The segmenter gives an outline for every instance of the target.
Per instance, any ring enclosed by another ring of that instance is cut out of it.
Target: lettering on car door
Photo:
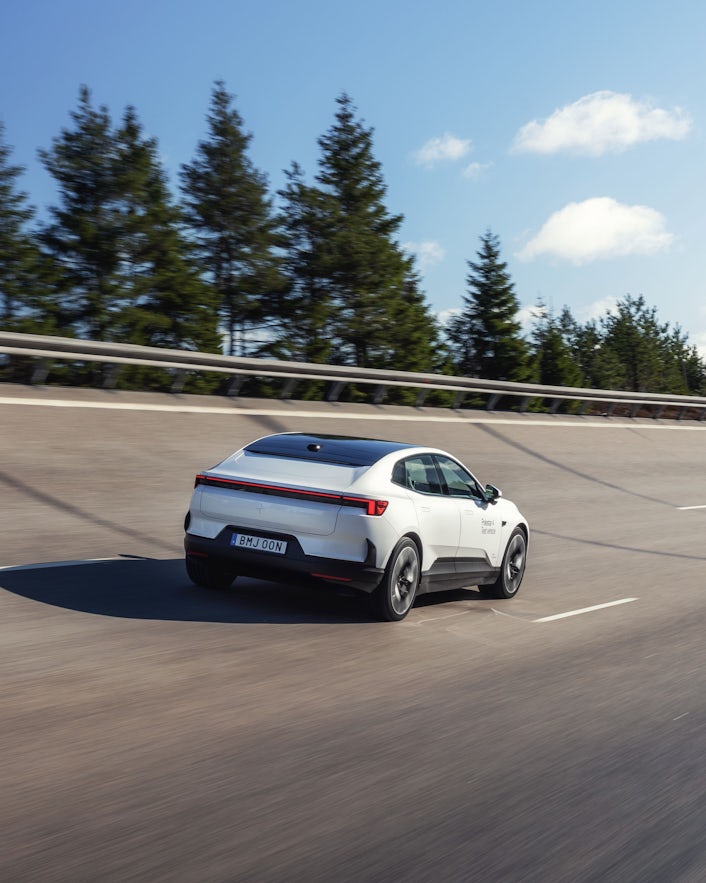
[[[493,565],[497,565],[500,542],[500,525],[493,507],[489,505],[481,487],[474,477],[461,464],[450,458],[437,455],[436,460],[450,497],[458,505],[460,516],[460,533],[458,553],[459,558],[479,558],[486,554]]]
[[[437,559],[454,559],[457,553],[460,536],[461,514],[457,502],[444,493],[432,455],[420,455],[405,460],[403,465],[405,472],[400,478],[409,490],[414,491],[412,495],[417,515],[419,527],[426,543]]]

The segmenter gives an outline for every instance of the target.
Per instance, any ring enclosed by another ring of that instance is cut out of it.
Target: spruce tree
[[[566,307],[560,318],[556,317],[541,303],[538,308],[538,317],[532,334],[535,362],[535,379],[540,384],[554,386],[581,387],[583,380],[582,373],[574,357],[571,340],[572,318]]]
[[[627,383],[625,369],[619,358],[611,348],[604,345],[603,333],[599,323],[595,320],[590,320],[578,328],[574,337],[573,351],[575,359],[583,375],[583,385],[589,388],[600,389],[613,389],[618,390],[627,388]]]
[[[214,86],[208,119],[208,138],[199,143],[194,160],[182,166],[181,177],[186,219],[194,233],[199,259],[207,280],[217,292],[221,317],[228,334],[230,354],[244,353],[246,335],[255,327],[271,320],[277,309],[279,290],[282,284],[275,248],[278,242],[276,226],[265,176],[255,168],[247,153],[252,136],[245,133],[241,116],[233,105],[234,97],[227,92],[223,82],[219,81]]]
[[[445,373],[447,369],[448,352],[441,340],[440,326],[431,312],[410,258],[401,291],[391,304],[389,319],[389,327],[395,331],[389,335],[391,339],[387,358],[388,366],[400,371]]]
[[[648,307],[643,296],[635,297],[628,295],[618,302],[615,309],[601,318],[602,347],[621,363],[624,376],[623,387],[631,391],[684,394],[700,388],[698,356],[693,347],[689,347],[687,337],[679,328],[671,329],[669,323],[663,323],[658,320],[656,307]]]
[[[430,348],[436,332],[435,323],[418,290],[411,259],[403,253],[396,237],[403,219],[401,215],[390,214],[385,205],[386,188],[380,164],[373,154],[373,132],[357,119],[351,98],[344,93],[337,100],[338,108],[333,126],[319,140],[321,155],[317,181],[323,192],[332,198],[329,204],[328,232],[330,255],[326,272],[337,310],[337,360],[365,367],[397,368],[403,361],[411,370],[430,371],[433,358]]]
[[[635,298],[628,295],[598,319],[592,319],[581,325],[574,320],[568,308],[564,307],[558,319],[546,316],[540,320],[534,334],[535,354],[539,361],[541,382],[552,383],[551,376],[556,376],[558,385],[581,385],[589,388],[624,390],[643,392],[702,395],[706,387],[706,364],[684,332],[658,320],[656,307],[648,307],[643,296]],[[580,384],[571,381],[574,370],[582,375]],[[565,360],[567,350],[574,369]]]
[[[314,363],[328,363],[335,348],[335,305],[328,276],[331,259],[331,245],[329,237],[329,224],[331,213],[335,208],[330,197],[319,189],[306,185],[302,169],[295,162],[286,173],[287,184],[279,193],[282,203],[281,222],[284,249],[283,270],[286,282],[282,292],[279,311],[281,326],[270,351],[281,358]]]
[[[40,331],[51,330],[44,317],[49,315],[43,291],[45,281],[39,249],[27,226],[34,217],[34,210],[29,204],[27,195],[17,187],[19,177],[24,171],[23,167],[11,164],[12,149],[6,144],[4,124],[0,123],[0,328],[10,331]]]
[[[45,247],[61,269],[59,285],[61,301],[57,322],[61,328],[69,328],[78,335],[100,340],[113,340],[115,314],[121,298],[117,273],[120,259],[118,250],[115,206],[117,147],[109,114],[105,105],[96,110],[92,105],[89,88],[81,86],[78,109],[72,112],[73,128],[63,130],[50,149],[39,151],[40,158],[59,186],[59,205],[50,209],[53,222],[44,229],[42,236]]]
[[[679,378],[677,388],[673,391],[677,392],[681,389],[685,394],[703,396],[706,392],[706,362],[700,355],[695,345],[689,344],[687,335],[678,327],[669,333],[663,342],[667,357],[675,366]]]
[[[201,280],[194,262],[190,257],[190,246],[182,232],[180,212],[172,202],[164,172],[158,157],[156,140],[145,137],[134,109],[128,106],[116,136],[116,226],[120,255],[119,275],[121,297],[120,310],[115,322],[121,327],[121,338],[146,345],[210,351],[220,351],[214,291]]]
[[[499,238],[489,230],[482,237],[476,261],[468,261],[469,272],[466,279],[468,289],[463,298],[464,308],[449,323],[447,333],[457,359],[457,368],[461,373],[486,379],[523,381],[529,378],[528,346],[521,334],[521,326],[517,318],[520,305],[506,263],[501,260]]]

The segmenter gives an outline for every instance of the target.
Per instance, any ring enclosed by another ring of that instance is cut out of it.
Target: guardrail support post
[[[415,407],[419,408],[423,406],[427,394],[427,390],[422,388],[418,392],[415,403]]]
[[[519,408],[520,413],[525,413],[529,407],[530,401],[531,403],[532,398],[528,396],[524,396],[521,400]]]
[[[605,415],[609,417],[612,416],[615,407],[615,403],[614,402],[610,402],[606,404],[606,408]]]
[[[458,392],[455,397],[452,407],[454,409],[459,409],[461,406],[466,396],[466,392]]]
[[[345,385],[344,381],[338,381],[333,383],[327,395],[327,401],[337,401]]]
[[[561,404],[562,400],[556,398],[552,400],[550,407],[550,414],[556,414]]]
[[[182,370],[178,369],[174,373],[170,392],[173,394],[177,394],[182,392],[185,383],[186,377],[186,372]]]
[[[116,389],[118,377],[121,369],[120,365],[113,363],[104,366],[104,371],[102,387],[105,389]]]
[[[500,398],[500,394],[494,393],[489,396],[486,406],[486,410],[490,410],[490,411],[494,410],[497,403]]]
[[[287,379],[280,393],[280,399],[291,399],[297,380],[296,378],[287,378]]]
[[[686,407],[682,407],[679,411],[676,419],[681,421],[686,413],[687,409]]]
[[[656,410],[653,416],[653,419],[659,419],[664,411],[665,410],[665,406],[664,405],[660,405]]]
[[[377,405],[382,403],[385,397],[387,390],[387,386],[381,385],[376,387],[373,399],[373,403]]]
[[[636,417],[640,407],[640,403],[635,403],[631,408],[630,412],[630,416],[631,418],[635,418]]]
[[[40,359],[35,362],[30,378],[30,385],[43,385],[47,379],[50,369],[50,363],[48,359]]]
[[[704,419],[706,419],[706,409],[702,409],[699,415],[698,419],[701,423]]]
[[[232,397],[238,397],[241,388],[245,380],[244,375],[233,374],[226,390],[226,395]]]

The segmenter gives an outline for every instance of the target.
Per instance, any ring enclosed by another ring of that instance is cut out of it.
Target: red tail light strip
[[[313,500],[338,505],[364,508],[367,515],[378,516],[383,515],[388,505],[388,501],[319,491],[299,490],[283,486],[267,484],[236,479],[217,478],[198,473],[195,479],[194,487],[205,485],[252,493],[277,496],[293,499]]]
[[[342,505],[358,506],[366,509],[368,515],[379,516],[384,514],[388,505],[388,501],[373,499],[348,496],[341,497]]]
[[[335,576],[323,573],[312,573],[311,576],[313,577],[339,582],[352,582],[352,579],[347,577]]]

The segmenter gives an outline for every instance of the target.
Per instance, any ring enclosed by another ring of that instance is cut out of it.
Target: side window
[[[414,492],[425,494],[442,495],[443,491],[432,455],[421,455],[402,461],[396,465],[393,474],[392,480],[405,486]],[[404,467],[404,479],[399,481],[402,477],[401,467]]]
[[[406,486],[406,470],[404,461],[400,461],[394,465],[391,479],[393,483],[404,486]]]
[[[448,458],[438,456],[437,463],[445,483],[451,496],[484,500],[485,496],[473,476],[457,462]]]

